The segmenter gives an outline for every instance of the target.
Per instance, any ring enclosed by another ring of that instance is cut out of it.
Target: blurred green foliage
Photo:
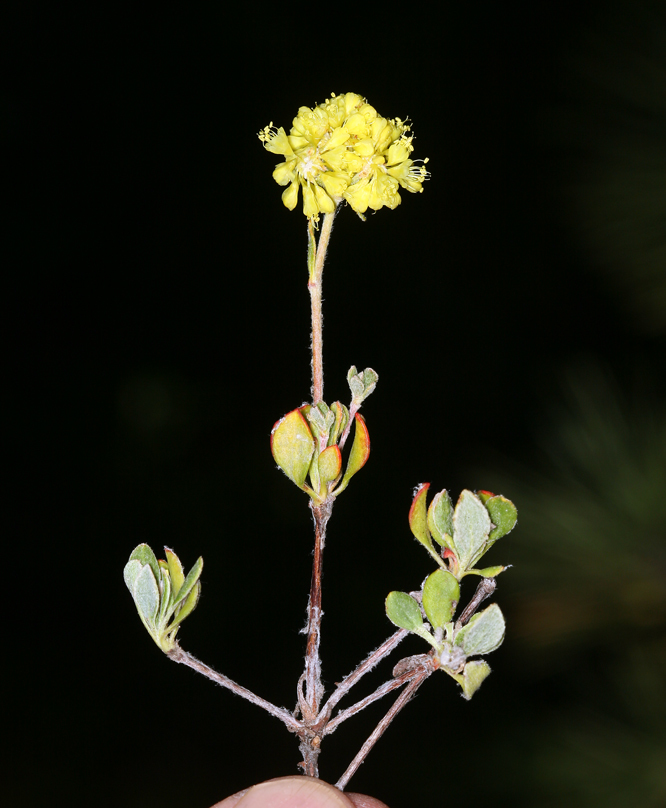
[[[507,611],[509,631],[521,646],[524,683],[536,682],[549,670],[569,693],[564,706],[539,727],[528,752],[527,769],[541,793],[549,794],[546,805],[595,806],[666,805],[666,541],[666,408],[657,394],[639,390],[623,390],[595,364],[587,363],[568,373],[550,425],[541,432],[545,456],[540,474],[528,469],[503,478],[500,485],[519,503],[519,525],[512,538],[512,559],[516,566],[514,598]]]

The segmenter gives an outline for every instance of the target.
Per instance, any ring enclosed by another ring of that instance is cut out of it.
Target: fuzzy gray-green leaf
[[[154,624],[155,619],[160,603],[160,595],[158,585],[150,565],[146,564],[135,579],[133,595],[137,608],[147,623]]]
[[[458,631],[455,638],[455,644],[461,647],[467,656],[487,654],[499,647],[504,639],[505,629],[505,622],[502,612],[497,604],[491,604],[488,608],[473,617],[468,624]]]
[[[149,565],[152,570],[156,580],[159,580],[159,565],[156,557],[150,546],[144,543],[137,546],[132,553],[130,557],[130,561],[137,560],[141,562],[142,566]]]
[[[466,490],[461,493],[453,515],[453,539],[460,563],[462,571],[466,570],[474,558],[478,558],[487,543],[491,525],[490,517],[481,500],[470,491]]]
[[[427,521],[428,527],[433,538],[437,541],[440,546],[447,547],[457,554],[452,538],[453,530],[452,515],[453,517],[453,507],[448,492],[444,490],[435,495],[427,512]]]
[[[352,394],[353,399],[359,406],[374,390],[378,380],[378,374],[371,368],[367,368],[358,374],[356,367],[352,366],[347,374],[347,378]]]
[[[490,667],[484,660],[477,660],[467,662],[464,669],[462,686],[463,690],[463,697],[467,700],[471,699],[473,695],[490,673],[491,671]]]
[[[123,573],[124,580],[132,596],[134,597],[134,585],[137,577],[143,568],[142,563],[137,559],[132,558],[125,566]]]

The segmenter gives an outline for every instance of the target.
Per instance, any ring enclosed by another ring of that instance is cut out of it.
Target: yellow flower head
[[[283,128],[276,129],[272,123],[258,134],[266,150],[284,156],[284,161],[276,166],[273,176],[279,185],[287,186],[282,195],[283,204],[292,211],[298,202],[298,192],[302,189],[304,214],[317,221],[320,213],[331,213],[343,199],[362,217],[367,209],[378,210],[384,206],[394,209],[401,202],[399,187],[414,193],[423,191],[422,183],[431,176],[426,169],[427,157],[419,166],[411,158],[413,136],[407,134],[411,128],[407,122],[400,119],[385,119],[358,94],[348,93],[332,97],[314,108],[300,107],[288,136]]]

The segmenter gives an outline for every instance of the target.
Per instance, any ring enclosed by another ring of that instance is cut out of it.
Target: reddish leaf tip
[[[409,512],[408,517],[410,524],[411,524],[416,510],[421,502],[421,498],[427,495],[431,483],[422,483],[417,486]]]

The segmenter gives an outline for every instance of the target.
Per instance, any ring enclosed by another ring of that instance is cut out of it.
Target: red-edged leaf
[[[276,463],[293,482],[301,488],[303,488],[315,446],[315,441],[309,426],[300,409],[295,409],[278,421],[273,428],[271,435],[271,450]]]
[[[326,484],[331,481],[336,479],[340,474],[342,462],[342,458],[340,450],[337,445],[331,445],[324,450],[319,456],[318,460],[320,480],[322,484]]]
[[[415,494],[409,513],[409,522],[411,530],[416,539],[429,549],[433,549],[433,547],[427,525],[427,518],[426,501],[430,483],[423,483],[418,488]]]
[[[357,413],[355,416],[355,431],[354,440],[349,457],[345,474],[339,486],[334,492],[336,496],[343,491],[347,486],[352,476],[365,465],[368,459],[370,451],[370,443],[369,434],[363,416]]]
[[[453,549],[452,532],[453,534],[452,522],[453,506],[447,491],[444,490],[435,495],[428,509],[427,516],[427,525],[433,539],[441,546]]]

